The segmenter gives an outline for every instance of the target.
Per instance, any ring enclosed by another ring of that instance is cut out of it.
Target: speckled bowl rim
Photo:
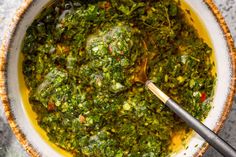
[[[25,13],[28,8],[33,4],[33,0],[24,0],[21,5],[17,11],[3,40],[3,43],[0,50],[0,95],[5,112],[6,117],[9,124],[13,132],[20,143],[29,155],[33,157],[39,157],[40,155],[38,151],[29,143],[25,136],[17,125],[9,103],[9,98],[8,96],[6,76],[7,58],[11,42],[21,18]],[[230,91],[227,97],[227,100],[224,106],[224,109],[221,117],[214,129],[214,132],[218,133],[223,126],[224,122],[226,119],[230,111],[235,92],[236,74],[236,50],[234,46],[234,42],[227,25],[224,19],[219,10],[213,1],[214,0],[204,0],[204,1],[215,17],[218,22],[226,40],[232,65],[232,74],[230,84]],[[206,151],[209,146],[209,144],[205,142],[204,145],[193,155],[196,157],[202,156]]]

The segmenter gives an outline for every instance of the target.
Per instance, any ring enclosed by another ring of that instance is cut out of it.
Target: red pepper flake
[[[55,103],[51,102],[48,102],[48,103],[47,107],[48,111],[54,111],[56,108]]]
[[[106,2],[104,6],[105,8],[105,10],[109,10],[111,8],[111,4],[108,2]]]
[[[117,57],[116,60],[119,61],[121,60],[120,57]]]
[[[111,51],[112,53],[112,48],[110,44],[108,47],[110,53]]]
[[[201,94],[200,101],[203,102],[206,100],[207,96],[205,92],[204,92],[202,93]]]
[[[99,7],[106,10],[106,11],[110,9],[111,7],[111,6],[110,2],[106,1],[108,2],[101,3],[100,2]]]
[[[80,123],[84,123],[86,119],[83,115],[79,115],[79,121]]]

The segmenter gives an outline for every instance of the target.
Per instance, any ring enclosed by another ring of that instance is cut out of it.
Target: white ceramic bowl
[[[54,145],[48,143],[45,139],[45,134],[39,133],[40,128],[34,124],[37,123],[29,119],[26,111],[28,110],[23,103],[23,98],[26,94],[27,91],[21,91],[22,82],[19,76],[20,54],[21,47],[24,36],[28,27],[45,6],[49,3],[50,0],[25,0],[15,16],[9,30],[6,35],[3,45],[1,49],[0,84],[1,97],[5,110],[6,116],[11,127],[17,138],[26,150],[31,156],[38,156],[57,157],[62,156],[61,151]],[[201,26],[197,28],[201,37],[206,33],[210,34],[208,40],[212,45],[216,62],[217,78],[213,107],[204,122],[205,125],[216,132],[218,132],[227,116],[230,110],[235,89],[235,49],[233,45],[233,41],[224,20],[212,0],[184,0],[198,16],[194,18],[199,18],[206,29],[205,33]],[[208,145],[205,142],[201,137],[195,134],[187,144],[188,149],[184,149],[173,155],[179,157],[188,156],[198,156],[203,154],[206,150]]]

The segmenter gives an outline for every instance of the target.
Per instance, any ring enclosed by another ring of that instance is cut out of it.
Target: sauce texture
[[[148,0],[144,1],[138,0],[115,0],[103,1],[61,0],[51,5],[43,11],[27,30],[22,50],[23,58],[23,69],[24,79],[29,92],[29,102],[36,113],[38,123],[45,131],[50,140],[58,146],[70,152],[75,156],[84,156],[133,157],[140,156],[145,157],[170,156],[171,150],[172,137],[179,132],[190,133],[190,128],[171,111],[149,91],[143,85],[133,81],[134,74],[144,58],[148,57],[148,64],[147,75],[152,81],[197,119],[202,120],[206,117],[210,109],[214,88],[215,74],[213,74],[214,64],[211,59],[212,50],[198,35],[196,30],[188,22],[178,3],[173,0]]]

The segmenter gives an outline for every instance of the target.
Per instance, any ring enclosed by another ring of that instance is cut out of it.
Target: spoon
[[[236,150],[221,138],[212,131],[209,128],[199,121],[192,116],[186,111],[182,108],[174,101],[170,98],[163,92],[157,87],[153,83],[152,81],[148,79],[146,72],[148,59],[146,57],[142,62],[141,64],[136,70],[134,77],[134,82],[145,84],[146,87],[150,90],[167,106],[184,121],[195,131],[203,138],[213,147],[224,156],[227,157],[236,157]]]

